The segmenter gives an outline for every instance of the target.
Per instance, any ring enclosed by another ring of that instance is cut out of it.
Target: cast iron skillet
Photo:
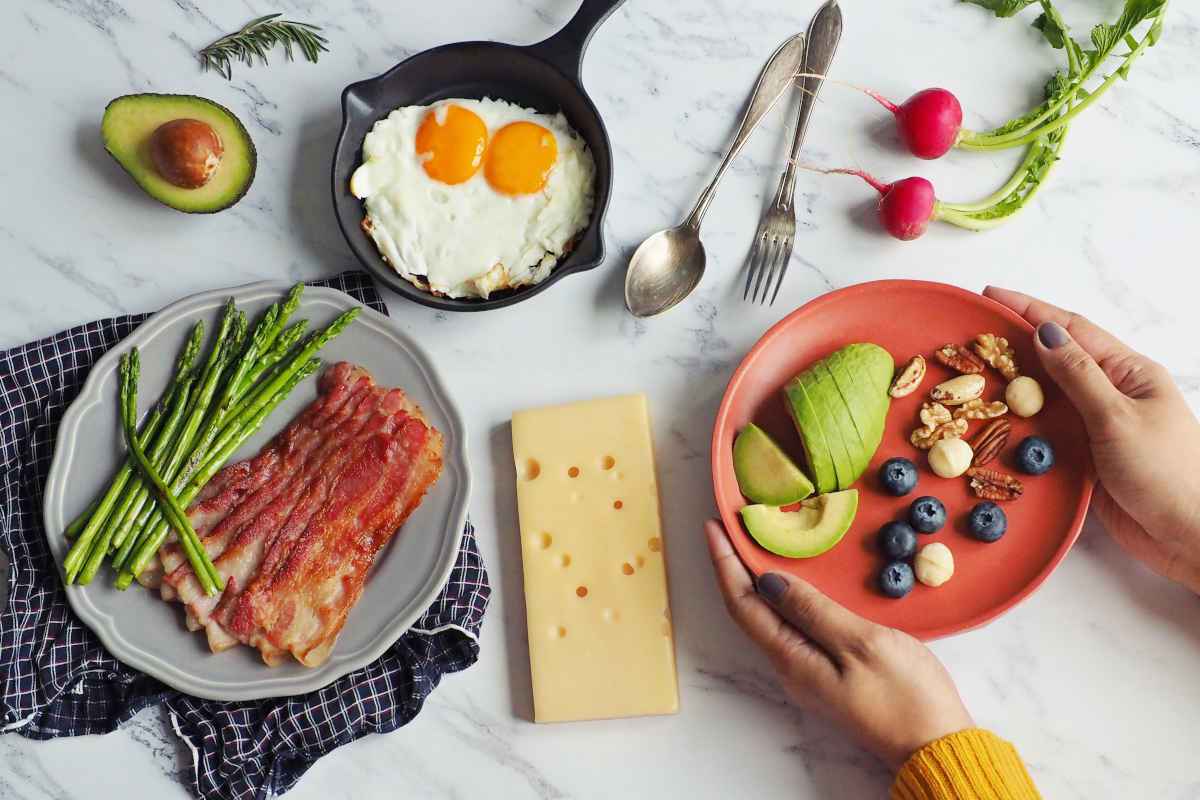
[[[454,311],[479,311],[511,305],[540,293],[568,274],[592,269],[603,262],[605,255],[602,227],[612,188],[612,157],[610,141],[600,115],[583,88],[580,76],[582,57],[593,32],[624,0],[583,0],[578,11],[562,30],[543,41],[525,48],[494,42],[451,43],[414,55],[378,77],[349,85],[342,93],[343,124],[333,158],[332,185],[334,207],[341,230],[358,259],[380,282],[407,298],[430,307]],[[398,106],[427,104],[446,98],[480,99],[484,97],[500,98],[547,113],[563,112],[570,124],[588,144],[596,164],[595,203],[590,222],[573,249],[541,284],[495,293],[487,300],[442,298],[415,287],[391,268],[380,256],[371,238],[360,228],[365,206],[349,192],[350,175],[361,162],[362,141],[372,126]]]

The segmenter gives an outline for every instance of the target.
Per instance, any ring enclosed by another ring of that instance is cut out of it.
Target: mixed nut
[[[926,451],[928,466],[935,475],[948,479],[966,476],[971,492],[980,499],[967,517],[967,530],[975,540],[995,542],[1007,531],[1007,518],[999,503],[1016,501],[1025,490],[1019,477],[990,467],[1007,446],[1014,426],[1008,415],[1025,418],[1039,414],[1046,401],[1041,387],[1034,378],[1019,373],[1015,351],[1005,337],[992,333],[981,333],[967,346],[950,342],[933,351],[933,360],[958,374],[932,387],[918,413],[920,424],[908,437],[915,448]],[[889,522],[879,531],[879,547],[888,560],[879,577],[880,590],[893,599],[907,595],[916,581],[932,587],[942,586],[954,573],[953,553],[940,541],[917,548],[917,533],[934,533],[946,523],[946,509],[939,499],[926,495],[912,502],[906,521]],[[1054,465],[1054,453],[1048,440],[1032,435],[1021,441],[1013,455],[1018,470],[1030,475],[1041,475]],[[917,485],[917,466],[906,458],[891,458],[880,469],[880,483],[888,493],[898,496],[910,493]],[[927,364],[923,355],[916,355],[897,371],[888,393],[895,399],[916,393],[927,375]],[[989,366],[1006,380],[1004,399],[986,400]],[[981,429],[968,438],[971,422],[982,421]]]

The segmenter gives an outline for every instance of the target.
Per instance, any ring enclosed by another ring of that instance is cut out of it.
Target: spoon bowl
[[[648,317],[664,312],[680,302],[698,285],[705,271],[706,255],[697,228],[684,224],[677,227],[653,234],[638,247],[631,259],[626,279],[625,296],[627,308],[635,317]]]

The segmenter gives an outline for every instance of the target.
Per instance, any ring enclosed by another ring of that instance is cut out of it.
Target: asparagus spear
[[[171,449],[160,457],[150,453],[151,461],[168,482],[186,454],[191,452],[191,447],[197,431],[204,419],[213,395],[219,386],[219,379],[232,347],[237,346],[239,313],[231,298],[227,303],[219,324],[216,338],[199,379],[198,391],[194,392],[187,410],[187,418],[179,434],[171,444]],[[134,500],[125,516],[121,518],[111,543],[120,555],[120,549],[145,522],[155,505],[149,502],[150,490],[144,483],[136,487]]]
[[[217,327],[217,335],[199,376],[198,391],[193,392],[186,411],[187,417],[178,438],[166,445],[173,448],[160,457],[155,454],[159,451],[150,452],[150,461],[164,474],[168,474],[170,461],[177,450],[186,449],[204,415],[204,411],[221,371],[227,349],[235,336],[235,324],[238,317],[238,309],[231,298],[226,304]],[[112,537],[112,547],[119,548],[138,527],[139,520],[145,517],[151,489],[139,480],[130,490],[130,499],[125,505],[124,513],[118,516],[114,515],[115,522],[109,524],[116,529]]]
[[[264,420],[295,387],[319,368],[320,359],[310,359],[293,371],[282,387],[263,406],[243,420],[236,436],[226,442],[222,448],[214,451],[179,496],[180,505],[186,507],[239,447],[258,430]],[[140,540],[132,556],[118,576],[116,583],[117,588],[124,589],[130,585],[135,576],[143,570],[149,560],[161,547],[169,531],[165,524],[154,528],[148,537]]]
[[[155,464],[165,460],[167,447],[175,437],[180,422],[187,408],[194,380],[190,378],[179,389],[171,401],[170,409],[150,449],[147,453],[148,460]],[[97,537],[76,578],[76,582],[82,585],[88,585],[109,552],[111,543],[118,530],[118,526],[110,522]],[[135,475],[128,488],[135,490],[130,495],[142,489],[142,484]]]
[[[242,396],[238,390],[259,359],[260,352],[266,351],[279,338],[281,313],[290,316],[299,301],[299,290],[294,286],[282,303],[272,304],[262,316],[244,349],[240,346],[246,335],[246,318],[240,311],[234,320],[234,331],[222,380],[223,387],[214,403],[211,391],[206,397],[205,404],[208,409],[203,428],[199,427],[201,417],[197,416],[183,447],[177,448],[163,474],[173,491],[178,492],[187,476],[193,474],[208,452],[225,416],[225,409]],[[152,531],[167,524],[160,509],[151,506],[136,519],[132,528],[133,534],[124,536],[113,565],[120,569],[124,567],[135,547],[151,535]]]
[[[224,583],[208,556],[181,506],[147,458],[137,438],[136,431],[137,386],[140,369],[140,358],[137,348],[133,349],[123,357],[121,365],[122,381],[121,406],[126,443],[137,467],[144,480],[149,483],[162,509],[179,536],[183,548],[206,594],[211,595],[224,588]]]
[[[72,582],[89,554],[92,543],[110,517],[125,487],[134,474],[133,460],[128,457],[110,485],[89,515],[86,523],[79,532],[72,547],[63,561],[68,583]],[[198,356],[203,336],[203,323],[197,323],[177,360],[173,378],[155,408],[148,416],[139,439],[143,444],[149,443],[158,429],[165,411],[165,405],[183,382],[189,378],[193,363]]]

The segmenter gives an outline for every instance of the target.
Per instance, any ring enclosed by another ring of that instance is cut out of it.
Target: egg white
[[[364,226],[385,259],[401,276],[417,285],[448,297],[488,297],[493,291],[539,283],[547,277],[575,237],[586,228],[593,209],[595,166],[590,150],[561,114],[547,115],[505,101],[486,98],[482,100],[450,99],[431,106],[399,107],[374,125],[363,143],[364,160],[351,177],[351,193],[365,201],[366,218]],[[429,110],[453,103],[477,114],[487,126],[489,139],[504,125],[525,120],[542,126],[555,137],[558,155],[541,192],[513,197],[495,191],[486,181],[482,167],[470,180],[452,186],[429,178],[415,149],[416,133]]]

